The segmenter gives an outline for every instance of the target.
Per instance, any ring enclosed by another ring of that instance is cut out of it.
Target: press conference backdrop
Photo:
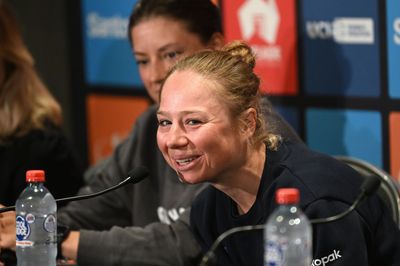
[[[400,0],[224,0],[218,2],[221,8],[225,34],[227,41],[242,39],[249,43],[257,53],[257,63],[256,70],[262,79],[262,90],[273,102],[277,109],[293,126],[311,148],[333,155],[345,155],[358,157],[385,169],[400,181]],[[81,0],[81,15],[84,74],[83,88],[86,101],[89,149],[92,163],[109,154],[121,138],[128,133],[135,119],[148,105],[126,34],[128,16],[136,0]],[[112,111],[112,126],[102,120],[107,110]]]

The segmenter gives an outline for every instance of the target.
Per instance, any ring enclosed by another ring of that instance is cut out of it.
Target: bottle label
[[[282,245],[274,241],[268,241],[266,245],[265,262],[265,266],[276,266],[283,265],[283,252]]]
[[[18,246],[20,241],[21,242],[32,242],[30,241],[23,241],[26,240],[29,236],[31,231],[28,223],[24,217],[19,215],[16,218],[16,236],[17,244]],[[23,245],[23,243],[21,243],[19,244]]]
[[[50,214],[46,218],[43,225],[45,230],[50,233],[54,233],[55,232],[57,227],[56,224],[56,220],[55,216]]]
[[[31,241],[26,240],[24,241],[16,241],[16,246],[21,247],[30,247],[34,245],[35,244]]]

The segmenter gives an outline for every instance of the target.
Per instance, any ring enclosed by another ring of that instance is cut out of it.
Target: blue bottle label
[[[265,266],[276,266],[283,265],[283,251],[282,247],[279,243],[272,241],[268,241],[266,244],[265,262]]]
[[[18,246],[18,241],[21,241],[26,240],[29,236],[31,231],[28,223],[25,218],[25,217],[18,215],[16,218],[16,236],[17,244]]]

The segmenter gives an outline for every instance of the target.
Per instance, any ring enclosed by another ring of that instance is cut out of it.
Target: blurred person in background
[[[24,43],[15,15],[11,7],[6,0],[0,0],[0,7],[0,204],[7,206],[14,205],[19,195],[26,187],[25,176],[26,170],[41,169],[46,172],[46,186],[56,199],[76,194],[82,184],[83,168],[74,149],[62,130],[62,112],[59,104],[46,87],[35,69],[34,60]],[[11,212],[0,214],[1,229],[10,220],[15,223],[15,214]],[[0,240],[1,246],[6,245],[3,240],[0,233]]]
[[[219,9],[209,0],[143,0],[137,2],[130,17],[128,34],[139,70],[139,74],[150,97],[155,102],[137,120],[130,135],[118,146],[110,157],[90,170],[87,184],[79,193],[84,194],[105,189],[122,181],[131,169],[143,165],[149,169],[150,177],[137,184],[128,186],[93,199],[71,203],[57,213],[59,222],[69,226],[71,230],[62,243],[62,255],[68,258],[76,259],[79,266],[92,265],[96,266],[121,265],[194,265],[199,259],[201,249],[190,230],[188,209],[194,198],[205,186],[189,186],[180,182],[176,173],[165,161],[157,146],[156,137],[158,124],[156,115],[161,84],[169,69],[178,60],[203,49],[219,49],[224,45]],[[272,109],[270,103],[266,102],[269,111],[268,124],[277,124],[276,129],[284,136],[300,141],[295,132]]]
[[[42,169],[46,171],[46,186],[56,198],[68,196],[77,192],[82,184],[82,166],[71,144],[62,131],[62,112],[59,104],[46,87],[35,70],[33,58],[23,41],[18,25],[11,8],[6,1],[2,0],[0,4],[0,170],[0,203],[7,205],[13,205],[19,195],[26,186],[25,177],[25,171],[32,169]]]

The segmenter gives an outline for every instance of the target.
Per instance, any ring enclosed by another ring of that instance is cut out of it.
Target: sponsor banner
[[[390,166],[391,164],[390,171],[391,175],[394,177],[399,181],[400,181],[400,137],[399,139],[400,133],[400,112],[394,112],[389,115],[390,134]]]
[[[138,89],[142,89],[142,85],[132,53],[127,34],[127,30],[129,15],[136,0],[104,0],[100,1],[96,0],[82,0],[82,19],[84,51],[85,79],[86,83],[92,85],[105,85],[131,87]]]
[[[378,0],[306,0],[302,0],[300,6],[300,31],[302,43],[303,65],[302,70],[305,90],[307,94],[316,95],[376,97],[380,95],[381,82],[380,52],[379,41],[380,35],[378,13]]]
[[[390,97],[395,98],[400,98],[400,77],[399,73],[400,65],[400,0],[387,0],[387,32],[388,54],[388,81],[389,93]]]
[[[284,95],[296,95],[298,91],[297,64],[297,45],[295,0],[238,0],[234,1],[226,0],[222,3],[223,13],[224,30],[227,41],[240,40],[246,41],[256,53],[257,59],[255,71],[260,77],[262,81],[261,89],[264,93]]]
[[[365,160],[379,167],[383,168],[382,139],[382,130],[381,115],[379,112],[371,111],[347,110],[335,109],[310,108],[306,110],[306,142],[310,148],[332,155],[344,155],[351,156]]]
[[[88,140],[89,160],[91,164],[93,164],[111,154],[114,148],[127,136],[136,120],[136,119],[149,105],[148,99],[143,97],[131,96],[115,96],[91,94],[86,98],[87,114],[87,124]]]

